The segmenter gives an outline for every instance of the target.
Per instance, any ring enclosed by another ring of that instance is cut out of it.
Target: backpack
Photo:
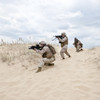
[[[53,53],[55,56],[56,52],[55,48],[51,45],[47,45],[52,53]]]

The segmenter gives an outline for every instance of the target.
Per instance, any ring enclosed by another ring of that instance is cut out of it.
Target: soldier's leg
[[[71,57],[67,50],[67,45],[65,45],[63,49],[65,54],[69,57]]]
[[[50,64],[55,61],[55,57],[51,57],[53,58],[47,59],[48,58],[43,59],[44,63],[49,64]]]
[[[79,51],[80,46],[78,45],[77,44],[76,51],[76,52],[80,52]]]
[[[76,48],[76,53],[77,51],[77,46]]]
[[[77,45],[76,51],[78,52],[82,50],[82,47],[79,45]]]
[[[49,60],[48,66],[53,66],[55,64],[53,62],[55,61],[55,57],[53,57],[50,59]]]
[[[43,59],[41,59],[40,64],[38,66],[38,70],[35,72],[37,73],[41,71],[43,66],[44,66],[45,63],[44,63]]]
[[[82,45],[80,45],[80,51],[84,50],[82,49]]]
[[[48,64],[55,65],[51,63],[55,61],[55,57],[50,58],[52,59],[42,58],[42,59],[39,65],[38,64],[38,69],[36,73],[41,71],[43,66],[45,65],[43,64]]]
[[[60,52],[61,58],[64,59],[65,59],[64,54],[65,51],[63,47]]]
[[[55,57],[53,57],[49,59],[47,58],[45,58],[44,61],[45,65],[50,66],[54,65],[53,61],[54,62],[55,61]]]
[[[66,49],[65,54],[69,57],[71,57],[67,50]]]

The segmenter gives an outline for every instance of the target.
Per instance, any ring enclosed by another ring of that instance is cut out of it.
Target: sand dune
[[[91,49],[83,49],[85,50],[79,53],[75,52],[75,49],[72,48],[68,50],[70,53],[72,57],[71,58],[67,58],[67,55],[65,60],[61,60],[59,53],[60,48],[56,46],[57,52],[56,57],[55,66],[48,67],[44,66],[43,71],[39,73],[35,73],[36,71],[37,65],[39,62],[39,60],[40,56],[34,52],[33,51],[29,51],[27,50],[23,52],[26,54],[20,53],[22,57],[18,56],[20,54],[18,53],[17,54],[17,56],[11,57],[11,60],[13,57],[13,61],[5,61],[4,63],[1,57],[0,64],[0,100],[100,100],[100,47],[95,48]],[[4,49],[2,52],[2,49],[6,48],[6,50],[9,50],[5,46],[1,48],[0,51],[3,55]],[[13,48],[8,52],[12,51],[14,47]],[[32,58],[29,60],[30,56]],[[25,49],[27,46],[24,46]],[[16,51],[13,52],[18,52],[18,50]]]

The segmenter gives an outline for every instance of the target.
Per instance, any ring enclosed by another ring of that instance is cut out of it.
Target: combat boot
[[[49,63],[48,66],[54,66],[54,63]]]
[[[70,58],[72,56],[69,55],[68,57]]]
[[[41,72],[42,68],[40,67],[38,67],[38,71],[37,69],[36,73]]]

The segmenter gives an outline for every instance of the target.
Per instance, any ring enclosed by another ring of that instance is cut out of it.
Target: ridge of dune
[[[26,53],[26,57],[27,59],[25,60],[25,58],[19,60],[17,57],[13,63],[15,64],[11,64],[3,63],[1,60],[0,67],[0,100],[100,100],[100,47],[95,48],[91,49],[84,49],[84,51],[77,53],[74,48],[67,49],[71,55],[71,58],[67,58],[67,55],[65,60],[61,60],[59,53],[60,48],[57,45],[56,48],[57,52],[56,57],[55,66],[48,67],[44,66],[43,71],[39,73],[36,74],[35,72],[37,67],[36,67],[39,62],[40,56],[36,54],[33,54],[33,56],[32,60],[34,60],[34,63],[30,61],[30,62],[25,61],[29,58],[27,55],[32,51],[28,51],[30,52]],[[34,53],[33,50],[32,53]]]

